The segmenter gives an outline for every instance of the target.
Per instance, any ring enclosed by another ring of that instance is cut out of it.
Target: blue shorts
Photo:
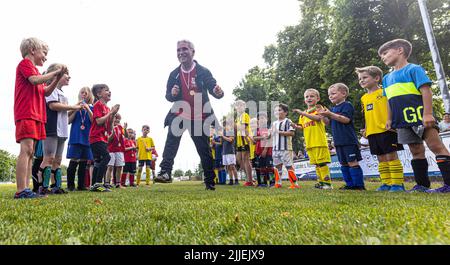
[[[359,148],[358,145],[346,145],[342,146],[336,146],[336,153],[338,157],[338,159],[341,165],[346,165],[350,162],[359,161],[363,160],[362,159],[361,153]]]
[[[222,157],[219,159],[215,159],[214,162],[214,167],[215,169],[222,168],[223,166]]]
[[[90,146],[88,146],[77,144],[70,144],[68,145],[67,156],[66,154],[67,159],[78,159],[93,160],[93,155]]]

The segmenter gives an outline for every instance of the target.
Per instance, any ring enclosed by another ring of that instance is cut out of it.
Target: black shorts
[[[152,160],[139,160],[139,167],[143,167],[145,163],[146,167],[150,167],[151,169],[152,164]]]
[[[236,151],[239,152],[246,152],[250,151],[250,149],[249,145],[243,145],[245,146],[241,146],[237,147]]]
[[[218,159],[215,159],[214,162],[214,168],[217,169],[221,168],[223,167],[223,163],[222,158]]]
[[[387,131],[382,133],[374,134],[368,136],[370,151],[372,155],[382,155],[387,154],[393,152],[399,151],[404,149],[402,144],[398,144],[397,137],[397,132]]]
[[[265,156],[267,157],[256,156],[255,161],[255,168],[272,168],[273,166],[273,160],[272,156],[268,155]]]
[[[134,174],[136,173],[136,162],[126,162],[124,167],[123,169],[123,173],[127,173]]]
[[[341,165],[345,165],[349,163],[349,162],[360,161],[362,160],[361,153],[359,148],[357,144],[353,145],[336,146],[336,153],[338,157],[338,159]]]

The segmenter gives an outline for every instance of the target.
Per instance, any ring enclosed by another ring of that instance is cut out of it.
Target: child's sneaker
[[[389,192],[404,192],[406,191],[403,184],[401,185],[392,185],[390,188]]]
[[[428,189],[429,191],[429,189],[425,187],[418,184],[414,186],[411,190],[407,191],[409,193],[422,192],[426,192]]]
[[[239,181],[237,180],[235,180],[234,185],[239,185]]]
[[[323,185],[322,183],[316,183],[314,187],[314,188],[318,189],[322,189]]]
[[[450,191],[450,185],[444,184],[445,185],[441,187],[436,189],[430,189],[425,192],[429,193],[449,193]]]
[[[16,192],[14,196],[14,199],[30,199],[44,197],[39,195],[27,188],[19,193]]]
[[[267,186],[267,184],[265,184],[261,183],[263,184],[258,184],[257,188],[258,187],[261,187],[266,188]]]
[[[323,184],[321,188],[321,189],[326,190],[330,190],[334,188],[330,185],[328,184],[327,184]]]
[[[275,183],[274,188],[282,188],[282,185],[280,184],[276,184]]]
[[[228,184],[229,185],[234,185],[233,180],[231,178]]]
[[[104,185],[98,183],[91,186],[90,191],[93,192],[111,192],[111,190],[107,188],[104,187]]]
[[[54,194],[64,194],[68,193],[63,189],[58,187],[54,187],[51,189],[51,193]]]
[[[38,189],[38,194],[41,196],[48,196],[46,195],[51,194],[50,190],[49,189],[42,186],[41,185]]]
[[[339,190],[351,190],[354,188],[351,186],[343,185],[345,186],[340,187]]]
[[[253,186],[253,183],[251,182],[245,182],[243,186]]]
[[[298,189],[301,187],[297,184],[294,184],[290,186],[289,189]]]
[[[382,184],[376,191],[390,191],[391,187],[391,186],[386,184]]]

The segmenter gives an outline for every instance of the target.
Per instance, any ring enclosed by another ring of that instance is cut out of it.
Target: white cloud
[[[111,104],[120,103],[123,120],[139,131],[142,124],[151,124],[151,135],[155,141],[158,152],[162,155],[166,132],[163,128],[163,120],[171,105],[164,97],[166,82],[170,71],[178,65],[176,54],[176,40],[187,38],[196,44],[196,61],[210,69],[227,95],[221,100],[212,99],[213,109],[220,115],[226,113],[233,100],[232,91],[250,68],[256,65],[264,65],[262,57],[264,47],[276,41],[276,34],[286,26],[296,24],[299,19],[299,4],[297,0],[232,0],[224,1],[198,0],[184,1],[180,0],[152,1],[100,1],[75,0],[69,1],[44,0],[38,1],[23,0],[19,1],[1,1],[0,6],[2,13],[0,18],[2,41],[0,68],[2,75],[0,82],[1,123],[0,128],[0,148],[18,155],[19,147],[15,142],[13,115],[15,69],[21,58],[18,46],[23,38],[35,36],[47,42],[50,48],[47,62],[41,72],[52,62],[60,62],[68,65],[72,77],[70,86],[63,88],[71,103],[75,103],[79,88],[97,83],[107,83],[113,92]],[[189,169],[200,163],[194,146],[188,135],[183,137],[174,168]]]

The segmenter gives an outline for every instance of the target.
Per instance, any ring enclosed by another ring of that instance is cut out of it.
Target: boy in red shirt
[[[109,136],[108,141],[108,150],[111,158],[108,164],[106,175],[105,187],[112,188],[110,181],[114,171],[114,184],[116,188],[120,188],[120,181],[123,169],[125,165],[124,155],[125,149],[125,139],[127,136],[127,123],[124,124],[123,128],[120,123],[121,119],[121,114],[117,113],[114,119],[112,132]]]
[[[54,90],[57,84],[67,70],[65,67],[43,75],[40,74],[36,66],[43,66],[48,52],[48,46],[42,41],[36,38],[29,38],[22,41],[20,48],[23,59],[17,67],[16,72],[14,103],[14,117],[16,128],[16,142],[20,144],[20,152],[17,159],[16,172],[16,179],[17,191],[13,197],[17,199],[24,198],[35,198],[39,196],[29,189],[29,176],[31,176],[33,158],[35,142],[46,138],[45,128],[46,118],[46,109],[45,96],[49,96]],[[47,86],[43,85],[51,80],[51,83]]]
[[[123,173],[121,177],[121,184],[122,186],[126,186],[126,179],[129,174],[129,183],[131,187],[135,187],[136,186],[134,182],[134,176],[136,173],[136,161],[137,163],[136,155],[137,151],[136,147],[135,134],[134,130],[130,128],[127,129],[128,136],[124,141],[125,153],[124,151],[125,166],[123,170]]]
[[[97,101],[94,105],[93,114],[93,122],[90,130],[89,139],[90,144],[94,159],[94,167],[92,179],[92,185],[89,191],[100,192],[107,192],[111,190],[103,186],[103,181],[107,168],[108,163],[111,158],[108,151],[108,137],[109,133],[112,133],[112,122],[120,107],[118,104],[114,105],[110,111],[106,104],[111,100],[111,93],[108,86],[105,84],[95,84],[92,89],[93,94]]]

